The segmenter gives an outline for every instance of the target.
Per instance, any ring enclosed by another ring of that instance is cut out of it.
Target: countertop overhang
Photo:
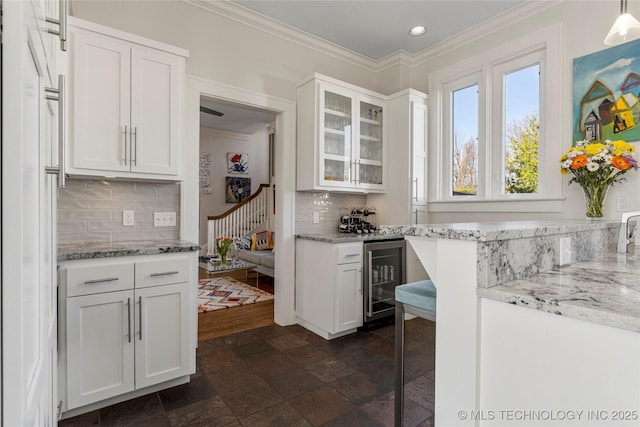
[[[57,258],[58,262],[63,261],[72,260],[102,258],[137,255],[143,255],[184,252],[192,252],[200,250],[200,246],[194,243],[177,239],[170,239],[168,240],[142,241],[137,241],[106,243],[82,243],[62,244],[57,247],[58,254]]]

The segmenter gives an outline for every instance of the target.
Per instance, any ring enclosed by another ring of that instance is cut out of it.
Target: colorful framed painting
[[[630,142],[640,141],[640,40],[627,43],[574,59],[573,64],[573,137],[575,142],[584,139],[592,141],[616,140],[620,139]]]
[[[233,174],[248,174],[248,154],[242,153],[227,153],[227,163],[228,173]]]
[[[225,177],[226,189],[226,203],[238,203],[249,197],[251,193],[251,178],[233,177]]]

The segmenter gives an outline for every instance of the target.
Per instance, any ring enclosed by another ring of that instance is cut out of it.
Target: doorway
[[[215,237],[229,236],[245,238],[245,242],[258,232],[271,231],[274,220],[271,198],[273,141],[276,114],[271,111],[200,96],[200,151],[199,186],[200,246],[205,247],[211,238],[210,233]],[[228,254],[232,270],[211,273],[203,268],[199,268],[199,292],[198,341],[206,340],[274,324],[274,275],[261,274],[253,268],[247,268],[246,262],[264,261],[263,271],[272,272],[274,253],[269,249],[258,251],[248,247],[237,248],[235,241]],[[208,232],[209,218],[215,219],[225,231],[221,236],[217,227]],[[238,188],[239,194],[230,193],[230,188]],[[248,264],[258,266],[262,264]]]
[[[276,324],[283,326],[295,324],[294,305],[294,264],[290,261],[294,259],[295,247],[294,237],[295,193],[295,103],[242,89],[219,84],[215,82],[190,76],[187,80],[187,100],[186,104],[187,118],[186,128],[187,134],[187,147],[185,155],[185,179],[182,202],[185,214],[181,224],[184,238],[194,240],[199,238],[199,215],[198,208],[200,195],[199,186],[200,108],[202,99],[237,108],[270,115],[276,131],[273,139],[275,164],[272,184],[276,187],[274,208],[275,214],[273,218],[274,244],[277,249],[275,258],[273,287],[276,295],[273,308],[273,319]]]

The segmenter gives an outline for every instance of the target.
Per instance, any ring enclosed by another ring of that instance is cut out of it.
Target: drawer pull
[[[349,254],[343,255],[346,257],[355,257],[361,255],[358,253],[351,253],[353,254]]]
[[[127,301],[127,306],[128,324],[128,342],[131,343],[131,298],[128,298]]]
[[[167,271],[169,272],[151,273],[150,276],[153,277],[164,276],[177,274],[180,272],[178,271]]]
[[[110,282],[119,280],[119,278],[117,277],[108,277],[110,278],[100,279],[88,280],[83,283],[86,284],[94,284],[106,282]]]

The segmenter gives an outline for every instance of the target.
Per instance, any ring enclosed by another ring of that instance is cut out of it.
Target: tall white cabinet
[[[178,179],[180,154],[182,96],[185,82],[185,60],[188,55],[185,50],[152,41],[77,19],[71,19],[70,24],[72,54],[70,66],[73,78],[72,91],[70,98],[73,114],[70,136],[68,173],[82,175],[103,175],[129,178]]]
[[[319,74],[315,74],[298,87],[298,147],[297,190],[327,190],[347,192],[384,192],[386,188],[386,177],[385,158],[387,147],[385,131],[386,103],[384,96]]]
[[[61,87],[56,57],[59,53],[60,40],[49,32],[60,30],[51,20],[60,20],[64,29],[65,3],[47,0],[0,1],[2,13],[1,39],[2,115],[0,130],[2,222],[1,277],[1,349],[0,424],[4,426],[56,426],[57,313],[56,308],[56,178],[49,174],[56,167],[59,142],[58,119],[62,110],[57,99],[64,96],[64,83]]]
[[[134,256],[105,259],[66,261],[60,265],[60,280],[61,290],[59,298],[61,317],[59,334],[61,338],[60,377],[60,391],[61,409],[65,417],[70,416],[160,389],[186,382],[195,369],[195,342],[192,330],[195,326],[191,315],[196,309],[192,296],[195,292],[195,253]]]

